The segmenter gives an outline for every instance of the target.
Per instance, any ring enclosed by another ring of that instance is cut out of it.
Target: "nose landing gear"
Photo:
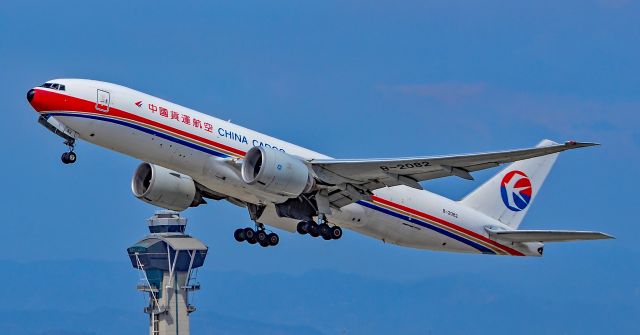
[[[76,162],[77,156],[73,151],[69,151],[71,152],[66,152],[62,154],[61,159],[61,161],[65,164],[72,164]]]
[[[75,140],[71,139],[73,140],[69,140],[65,141],[65,144],[69,147],[69,151],[62,154],[61,159],[61,161],[65,164],[72,164],[76,162],[77,158],[77,156],[75,152],[74,153],[74,148]]]
[[[60,137],[64,139],[64,144],[69,147],[69,151],[62,154],[61,159],[64,164],[71,164],[76,162],[78,156],[74,153],[74,149],[76,138],[70,135],[69,130],[64,128],[64,126],[58,121],[45,115],[40,115],[38,119],[38,123],[45,127],[48,130]]]

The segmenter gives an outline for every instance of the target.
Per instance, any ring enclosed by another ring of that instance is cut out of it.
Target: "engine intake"
[[[160,166],[147,163],[142,163],[135,171],[132,181],[132,192],[138,198],[153,205],[172,210],[180,211],[205,203],[192,178],[188,176]]]
[[[314,185],[314,178],[308,166],[299,158],[278,150],[266,149],[263,147],[252,147],[246,154],[242,164],[241,172],[243,181],[250,185],[256,185],[263,190],[267,192],[291,198],[295,198],[304,193],[311,191]]]

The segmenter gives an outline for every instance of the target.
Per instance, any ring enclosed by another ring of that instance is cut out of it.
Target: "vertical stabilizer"
[[[559,154],[555,153],[512,163],[482,185],[473,191],[460,201],[463,204],[498,220],[516,230],[526,214]],[[544,140],[536,147],[542,147],[558,144],[549,140]]]

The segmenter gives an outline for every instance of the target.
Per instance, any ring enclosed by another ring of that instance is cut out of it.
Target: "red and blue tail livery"
[[[515,170],[507,173],[503,178],[501,182],[500,189],[502,200],[506,207],[515,212],[520,211],[526,208],[530,202],[532,197],[532,188],[531,181],[527,175],[521,171]]]

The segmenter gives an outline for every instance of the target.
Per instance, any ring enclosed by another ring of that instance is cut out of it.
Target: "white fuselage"
[[[66,132],[100,146],[189,175],[200,184],[215,192],[251,203],[268,205],[261,222],[293,232],[297,220],[276,217],[273,207],[273,196],[255,189],[243,181],[237,168],[238,162],[251,147],[258,146],[279,150],[306,159],[331,158],[321,154],[164,100],[118,85],[98,81],[75,79],[62,79],[51,81],[65,85],[65,91],[38,87],[32,105],[39,112],[54,118],[66,127]],[[506,245],[490,238],[484,228],[510,229],[500,222],[459,203],[430,192],[401,186],[378,189],[370,201],[359,201],[336,210],[327,218],[330,222],[389,243],[416,248],[473,253],[538,256],[541,243],[518,243]]]

